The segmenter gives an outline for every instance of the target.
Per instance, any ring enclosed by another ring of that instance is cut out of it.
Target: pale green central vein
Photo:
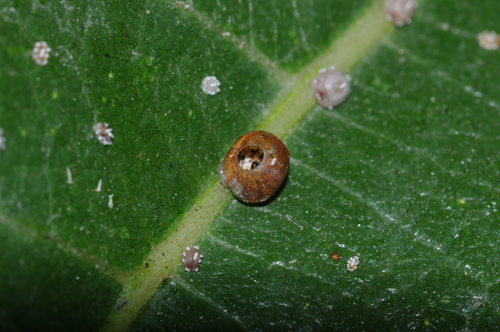
[[[217,178],[189,211],[184,215],[177,228],[169,237],[152,249],[151,254],[147,257],[148,268],[144,265],[136,271],[131,273],[129,279],[124,285],[124,291],[118,303],[128,298],[128,304],[118,311],[111,314],[104,327],[104,331],[125,331],[130,327],[139,312],[153,295],[164,280],[173,275],[186,247],[194,244],[208,228],[217,214],[232,198],[228,191],[220,185]],[[392,26],[384,20],[383,1],[377,0],[355,23],[318,58],[298,74],[293,76],[293,82],[276,105],[270,116],[257,127],[270,132],[282,138],[287,135],[300,118],[305,114],[315,105],[316,101],[311,89],[310,82],[320,68],[334,65],[348,72],[382,37],[392,30]]]
[[[334,66],[347,72],[385,35],[392,30],[392,26],[384,20],[383,1],[376,1],[366,12],[363,16],[359,19],[319,57],[297,75],[294,85],[286,95],[276,107],[274,112],[263,122],[259,128],[273,133],[279,137],[284,137],[297,121],[317,103],[311,87],[311,81],[316,75],[319,69],[327,67]]]
[[[151,297],[164,280],[174,273],[177,266],[181,260],[182,254],[186,247],[194,244],[207,229],[221,208],[230,201],[231,196],[227,190],[221,186],[217,180],[210,186],[191,209],[187,212],[174,232],[164,241],[152,249],[147,259],[148,267],[144,265],[136,271],[132,273],[129,280],[124,286],[123,294],[117,303],[128,300],[127,305],[120,310],[111,314],[105,327],[104,331],[125,331],[133,322],[138,312]]]

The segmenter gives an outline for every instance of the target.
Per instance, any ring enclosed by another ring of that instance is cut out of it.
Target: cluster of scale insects
[[[222,162],[220,168],[220,175],[222,184],[231,189],[237,198],[247,203],[262,203],[276,193],[287,175],[289,162],[289,153],[285,145],[273,134],[262,131],[253,131],[239,138]],[[314,95],[321,106],[331,109],[340,105],[347,99],[350,93],[350,77],[340,69],[332,67],[320,69],[311,84]],[[416,0],[387,0],[384,5],[386,19],[399,27],[410,24],[417,5]],[[189,247],[183,254],[182,263],[184,269],[188,272],[197,271],[203,257],[197,246]],[[52,50],[46,41],[37,41],[31,53],[33,60],[37,65],[45,66],[49,63],[50,54]],[[477,35],[479,47],[488,50],[497,50],[500,46],[500,36],[492,31],[485,31]],[[99,122],[92,126],[98,141],[105,146],[110,146],[113,142],[114,136],[108,123]],[[212,96],[220,92],[221,82],[214,76],[207,76],[202,80],[201,87],[202,92]],[[359,263],[359,256],[349,258],[347,265],[349,271],[355,271]],[[0,153],[6,149],[6,139],[3,135],[4,131],[0,127]],[[70,168],[66,168],[68,184],[73,185],[72,174]],[[334,262],[342,259],[338,253],[334,253],[329,256]],[[108,204],[109,208],[113,208],[113,194],[110,194]],[[95,191],[101,193],[102,183],[101,178]]]

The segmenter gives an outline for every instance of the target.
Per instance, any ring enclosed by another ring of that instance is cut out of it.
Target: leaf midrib
[[[383,0],[375,0],[373,4],[320,56],[296,75],[277,70],[275,66],[263,55],[247,44],[243,49],[251,57],[262,65],[271,73],[280,80],[285,77],[290,83],[277,101],[269,107],[273,112],[255,128],[271,132],[283,139],[290,134],[293,127],[315,104],[316,100],[311,92],[310,83],[319,69],[333,65],[347,71],[363,57],[376,44],[392,30],[392,26],[383,19]],[[219,184],[218,178],[212,178],[209,186],[189,211],[185,213],[174,232],[160,244],[152,248],[150,255],[145,259],[149,266],[142,265],[137,269],[129,273],[127,282],[122,283],[124,290],[117,303],[127,299],[127,306],[116,312],[111,313],[103,330],[108,331],[123,331],[128,329],[135,319],[138,313],[153,295],[164,280],[170,277],[176,272],[176,268],[186,247],[194,244],[206,231],[220,210],[228,204],[232,198],[229,192]],[[204,16],[192,10],[190,11],[209,28],[216,31],[222,30]],[[238,40],[232,36],[233,42]]]

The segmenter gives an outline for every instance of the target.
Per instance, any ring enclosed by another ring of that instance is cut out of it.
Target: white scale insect
[[[32,57],[35,63],[41,66],[43,66],[47,65],[51,50],[51,49],[45,41],[40,41],[35,43],[34,48],[32,52]]]
[[[204,94],[214,95],[219,92],[220,92],[220,88],[219,87],[221,84],[215,76],[208,76],[203,79],[201,87]]]
[[[108,124],[106,123],[98,123],[93,126],[93,129],[95,132],[99,141],[102,145],[110,145],[112,144],[112,140],[114,137],[113,133],[111,128],[108,128]]]
[[[487,50],[496,50],[499,48],[500,44],[500,36],[498,35],[493,31],[484,31],[477,36],[480,47]]]
[[[343,71],[332,66],[329,69],[323,68],[319,70],[317,75],[312,82],[312,89],[320,105],[329,109],[330,109],[343,103],[347,98],[350,92],[350,76],[345,74]]]
[[[418,5],[415,0],[389,0],[385,2],[384,7],[386,18],[388,21],[392,22],[399,27],[401,27],[406,24],[410,24],[411,23],[414,12]]]
[[[359,265],[360,261],[358,256],[353,256],[355,257],[351,257],[348,262],[347,265],[348,270],[352,272],[356,270],[358,265]]]

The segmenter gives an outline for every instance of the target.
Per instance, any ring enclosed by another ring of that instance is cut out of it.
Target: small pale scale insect
[[[108,196],[109,200],[108,201],[108,206],[111,210],[112,209],[114,205],[114,201],[113,200],[114,194],[112,194]]]
[[[0,127],[0,152],[6,149],[6,140],[3,136],[3,131]]]
[[[198,270],[199,264],[203,261],[200,259],[204,256],[200,253],[198,246],[195,246],[191,247],[187,247],[185,253],[184,251],[182,261],[183,267],[187,272],[191,272],[193,271],[197,272]]]
[[[487,50],[496,50],[499,48],[500,44],[500,36],[498,35],[493,31],[484,31],[477,36],[480,47]]]
[[[317,75],[312,82],[312,88],[320,105],[329,109],[339,105],[346,100],[350,92],[350,77],[343,72],[343,71],[332,66],[328,69],[324,68],[319,70]]]
[[[99,141],[102,145],[110,145],[112,144],[112,140],[114,137],[113,133],[111,128],[108,128],[108,124],[106,123],[98,123],[93,126],[93,129],[95,132]]]
[[[41,41],[35,43],[32,53],[32,57],[35,63],[41,66],[43,66],[47,65],[49,57],[49,53],[51,52],[51,49],[45,41]]]
[[[219,92],[220,92],[220,88],[219,87],[221,84],[215,76],[208,76],[203,79],[201,87],[204,94],[214,95]]]
[[[396,26],[401,27],[406,24],[410,24],[411,23],[414,12],[418,5],[415,0],[387,0],[384,5],[385,15],[387,20],[394,23]]]
[[[358,265],[359,265],[360,261],[358,256],[353,256],[355,257],[351,257],[348,262],[347,265],[348,270],[351,271],[351,272],[356,270]]]

